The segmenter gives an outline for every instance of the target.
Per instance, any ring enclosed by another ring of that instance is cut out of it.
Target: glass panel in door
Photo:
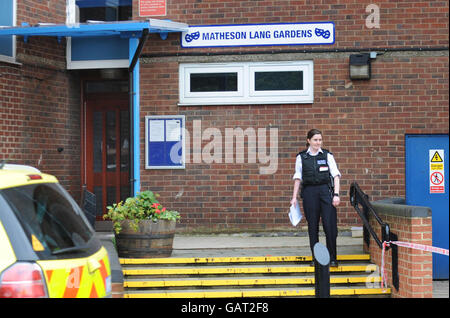
[[[130,182],[129,165],[130,159],[129,146],[130,142],[129,125],[129,114],[128,99],[126,95],[121,98],[117,97],[113,99],[108,95],[101,98],[88,99],[86,103],[86,110],[87,114],[86,119],[86,181],[87,189],[96,194],[97,202],[97,220],[101,220],[107,206],[125,199],[130,195]]]

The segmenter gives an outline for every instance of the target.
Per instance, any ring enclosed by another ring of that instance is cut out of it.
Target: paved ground
[[[449,280],[440,280],[438,281],[433,281],[433,298],[449,298]]]
[[[307,256],[311,255],[308,237],[280,236],[253,236],[256,234],[247,234],[217,235],[209,236],[203,235],[196,235],[192,236],[182,235],[176,235],[174,241],[174,249],[172,257],[196,257],[229,256],[263,256],[270,255],[274,256],[285,255],[301,255]],[[363,253],[362,238],[353,238],[349,236],[338,237],[337,245],[339,254],[354,254]],[[321,243],[325,244],[325,237],[320,237]]]

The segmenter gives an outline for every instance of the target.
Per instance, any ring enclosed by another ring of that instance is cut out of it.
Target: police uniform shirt
[[[341,174],[337,167],[337,165],[333,155],[329,152],[327,156],[327,161],[330,173],[333,178],[337,176],[341,177]],[[295,173],[293,177],[293,179],[298,179],[302,180],[302,160],[300,155],[297,155],[296,160],[295,169]],[[311,154],[311,148],[309,147],[307,151],[308,155],[315,156],[319,153],[323,153],[322,149],[318,149],[320,150],[315,154]]]

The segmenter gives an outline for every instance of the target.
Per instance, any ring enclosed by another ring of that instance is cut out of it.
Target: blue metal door
[[[406,205],[425,206],[432,208],[432,244],[437,247],[449,249],[449,157],[449,135],[406,135],[405,141],[406,169]],[[449,279],[449,257],[444,255],[433,253],[433,279]]]

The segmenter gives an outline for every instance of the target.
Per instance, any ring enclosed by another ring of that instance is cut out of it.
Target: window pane
[[[93,191],[96,197],[96,216],[100,216],[100,217],[107,211],[103,211],[102,209],[103,195],[103,190],[102,186],[94,186],[94,191]]]
[[[0,26],[13,26],[14,22],[13,11],[14,13],[14,4],[12,0],[2,0],[0,3]],[[12,57],[14,55],[13,48],[13,40],[12,36],[0,36],[0,55],[4,55]]]
[[[120,111],[120,159],[121,163],[120,168],[121,171],[129,171],[129,161],[130,157],[129,150],[129,123],[130,125],[129,118],[129,112],[127,111]]]
[[[0,191],[0,196],[4,197],[20,222],[21,222],[25,231],[36,236],[37,239],[41,242],[45,249],[54,253],[67,248],[81,247],[87,244],[93,234],[81,217],[82,211],[64,190],[57,184],[50,184],[43,183],[5,189]]]
[[[128,92],[129,87],[128,82],[129,81],[102,81],[98,82],[95,81],[91,82],[87,82],[86,87],[86,93],[104,93],[115,92],[113,93],[122,92]],[[120,76],[119,74],[121,71],[117,69],[108,69],[112,71],[110,72],[114,72],[118,75],[115,76]]]
[[[100,112],[94,112],[93,115],[93,160],[94,172],[102,172],[103,167],[102,166],[103,161],[102,157],[103,149],[102,151],[103,133],[103,114]]]
[[[109,187],[109,186],[105,189],[107,189],[107,194],[106,192],[107,198],[106,206],[112,206],[114,202],[115,203],[118,203],[119,199],[120,198],[116,198],[116,187]]]
[[[130,187],[128,186],[121,186],[120,189],[120,201],[125,201],[129,196],[130,198]]]
[[[86,22],[87,20],[108,21],[121,21],[132,20],[132,0],[77,0],[76,3],[79,9],[79,22]]]
[[[190,73],[190,92],[220,92],[237,91],[237,73],[233,72],[234,73]]]
[[[303,71],[287,71],[285,72],[255,72],[255,91],[261,91],[284,90],[303,90]]]
[[[113,111],[108,111],[106,114],[106,159],[107,171],[116,171],[116,137],[117,139],[116,132],[116,113]]]

